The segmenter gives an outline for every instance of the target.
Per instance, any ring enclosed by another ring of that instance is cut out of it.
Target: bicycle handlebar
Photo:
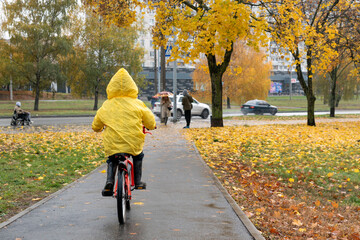
[[[143,132],[144,134],[148,134],[152,135],[152,133],[148,131],[145,131],[150,129],[147,129],[144,125],[143,127]],[[155,128],[156,130],[156,127]]]

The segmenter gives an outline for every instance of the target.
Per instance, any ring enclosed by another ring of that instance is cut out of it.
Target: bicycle
[[[117,179],[115,183],[114,191],[113,196],[117,201],[117,211],[118,219],[120,224],[124,224],[126,220],[126,210],[131,210],[130,201],[132,197],[131,193],[135,188],[134,173],[134,169],[132,161],[130,159],[131,155],[126,153],[120,153],[113,156],[118,160],[117,171]],[[144,126],[143,129],[144,134],[151,133],[146,131]]]
[[[115,184],[113,197],[117,199],[117,211],[118,219],[120,224],[124,224],[126,220],[126,210],[130,210],[131,191],[135,190],[134,175],[133,164],[130,159],[130,154],[121,153],[114,156],[118,158],[117,175],[117,180]]]

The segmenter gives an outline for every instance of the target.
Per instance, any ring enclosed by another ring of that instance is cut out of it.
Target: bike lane
[[[187,142],[181,135],[178,129],[167,127],[161,127],[153,132],[154,136],[147,136],[144,152],[145,156],[143,166],[143,179],[147,184],[147,190],[133,191],[133,198],[131,202],[131,210],[127,212],[127,222],[122,227],[118,224],[115,199],[101,197],[101,190],[105,182],[106,173],[101,172],[106,166],[100,168],[61,191],[51,196],[49,200],[43,201],[10,224],[0,229],[0,239],[5,240],[78,239],[104,239],[108,240],[117,239],[161,240],[180,239],[239,239],[243,240],[252,239],[262,239],[258,235],[254,237],[249,232],[221,191],[216,185],[216,181],[202,161],[191,143]]]

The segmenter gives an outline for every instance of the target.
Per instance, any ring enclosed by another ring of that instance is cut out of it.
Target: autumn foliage
[[[318,124],[316,128],[303,125],[281,125],[245,126],[203,129],[193,129],[187,132],[187,136],[194,141],[201,155],[245,213],[267,239],[360,239],[360,195],[359,191],[360,183],[359,173],[360,153],[360,122]]]
[[[270,88],[270,77],[271,63],[265,63],[265,54],[247,46],[245,43],[239,41],[235,45],[232,59],[231,59],[230,64],[223,76],[223,99],[229,97],[232,102],[236,102],[239,105],[251,99],[266,99]],[[193,75],[194,89],[197,91],[193,94],[200,99],[205,99],[210,103],[211,95],[211,82],[206,60],[202,58],[197,65]]]

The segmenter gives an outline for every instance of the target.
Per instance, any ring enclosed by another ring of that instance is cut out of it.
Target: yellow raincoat
[[[143,126],[151,130],[155,129],[156,125],[155,118],[151,111],[141,100],[137,99],[138,93],[138,89],[132,78],[126,70],[121,68],[112,78],[108,85],[106,90],[108,99],[103,103],[102,107],[98,110],[96,115],[92,124],[92,129],[97,132],[101,132],[105,127],[103,139],[106,157],[118,153],[127,153],[135,156],[141,153],[144,145],[145,135],[143,132]]]

